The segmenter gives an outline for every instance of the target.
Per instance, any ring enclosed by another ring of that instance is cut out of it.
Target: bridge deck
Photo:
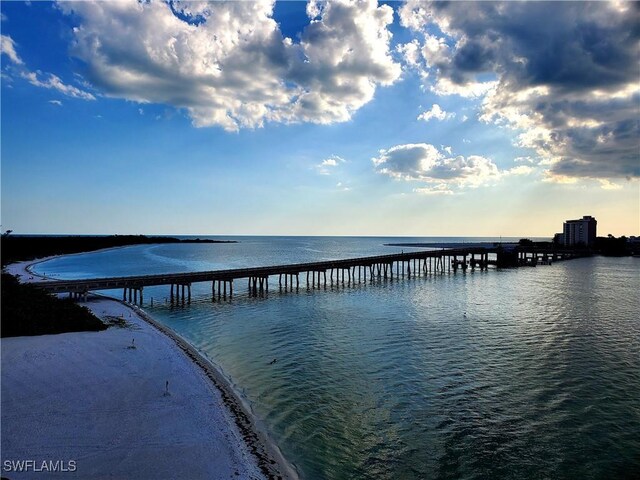
[[[62,292],[85,292],[89,291],[128,288],[136,288],[161,285],[183,285],[200,282],[217,281],[229,282],[241,278],[264,278],[269,276],[290,274],[297,275],[303,272],[325,272],[332,269],[346,269],[354,267],[370,267],[374,265],[389,265],[395,262],[409,262],[415,260],[423,260],[429,258],[452,257],[493,253],[496,250],[478,247],[411,252],[337,260],[270,266],[209,271],[118,277],[72,280],[59,280],[36,282],[32,284],[51,293]]]

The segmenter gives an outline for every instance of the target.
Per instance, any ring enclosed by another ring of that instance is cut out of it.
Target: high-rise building
[[[597,223],[596,219],[590,216],[583,216],[583,219],[573,220],[568,220],[564,222],[562,238],[563,244],[566,246],[582,245],[590,247],[595,246],[596,234],[596,229]]]

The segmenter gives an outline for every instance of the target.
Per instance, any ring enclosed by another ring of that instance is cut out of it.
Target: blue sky
[[[561,229],[563,220],[593,214],[598,220],[599,234],[640,235],[640,173],[637,3],[535,3],[315,2],[150,3],[85,1],[66,3],[36,2],[2,2],[2,228],[22,233],[89,233],[550,236]]]

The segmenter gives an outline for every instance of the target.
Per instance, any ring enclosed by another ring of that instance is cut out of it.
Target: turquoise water
[[[376,478],[442,479],[519,478],[585,479],[638,478],[640,458],[640,259],[591,257],[532,268],[415,277],[323,289],[280,293],[273,278],[268,298],[249,298],[245,283],[236,284],[232,301],[211,303],[209,284],[194,285],[194,300],[190,306],[174,307],[165,302],[169,287],[145,288],[146,310],[195,345],[225,371],[287,457],[306,479]],[[402,250],[382,245],[399,239],[359,238],[241,237],[238,244],[140,246],[61,258],[38,265],[37,271],[64,278],[170,272],[274,264],[390,253]],[[431,239],[400,239],[404,241],[435,241]]]

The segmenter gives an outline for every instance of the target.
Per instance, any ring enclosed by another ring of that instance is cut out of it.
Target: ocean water
[[[192,304],[176,307],[167,302],[169,287],[145,288],[145,310],[188,340],[223,369],[264,427],[305,479],[545,479],[591,479],[640,478],[640,259],[591,257],[531,268],[479,271],[383,280],[309,291],[303,282],[298,292],[281,292],[272,278],[267,298],[251,298],[243,281],[235,283],[233,299],[212,303],[210,284],[194,284]],[[408,247],[386,247],[384,242],[485,241],[492,239],[429,239],[286,237],[238,237],[239,243],[139,246],[64,257],[37,265],[36,272],[66,278],[190,271],[322,260],[408,251]]]

